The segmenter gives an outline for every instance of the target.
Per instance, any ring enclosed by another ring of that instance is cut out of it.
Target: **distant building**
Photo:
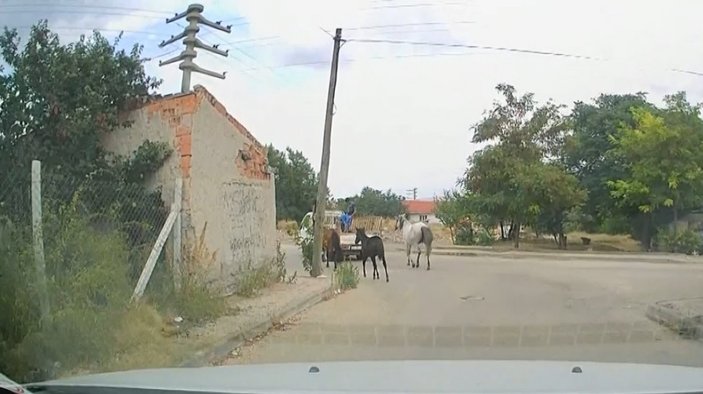
[[[402,203],[410,220],[413,221],[422,221],[431,224],[441,223],[435,215],[435,210],[436,204],[434,200],[403,200]]]

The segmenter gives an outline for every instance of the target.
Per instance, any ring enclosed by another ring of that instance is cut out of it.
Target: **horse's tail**
[[[421,228],[421,242],[425,244],[427,256],[429,257],[431,253],[432,247],[433,238],[433,234],[431,230],[428,226],[425,226]]]

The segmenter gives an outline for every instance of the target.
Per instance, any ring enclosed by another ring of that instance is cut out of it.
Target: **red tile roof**
[[[429,214],[434,213],[435,205],[435,200],[404,200],[403,204],[408,214]]]

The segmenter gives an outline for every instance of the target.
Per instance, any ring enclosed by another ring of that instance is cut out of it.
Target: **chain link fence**
[[[84,364],[91,359],[110,359],[116,350],[115,331],[121,325],[137,281],[170,211],[163,203],[160,190],[150,190],[141,183],[129,183],[105,172],[79,177],[64,173],[60,169],[47,166],[41,170],[41,181],[33,180],[32,171],[8,171],[0,176],[0,288],[0,354],[0,370],[27,379],[41,379],[54,376],[57,370]],[[170,262],[171,248],[165,248],[157,261],[145,294],[154,304],[167,303],[175,292]]]

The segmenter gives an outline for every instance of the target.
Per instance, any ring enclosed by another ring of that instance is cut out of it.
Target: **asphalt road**
[[[303,313],[289,325],[242,349],[226,363],[249,363],[305,361],[414,359],[507,359],[630,362],[703,366],[703,343],[685,339],[650,321],[644,315],[647,305],[658,300],[701,296],[703,292],[703,264],[680,264],[522,258],[518,259],[479,257],[432,256],[432,271],[409,268],[400,252],[390,251],[388,255],[390,283],[371,279],[370,263],[367,263],[367,278],[362,278],[359,287],[320,304]],[[295,248],[286,247],[290,262],[297,260]]]

